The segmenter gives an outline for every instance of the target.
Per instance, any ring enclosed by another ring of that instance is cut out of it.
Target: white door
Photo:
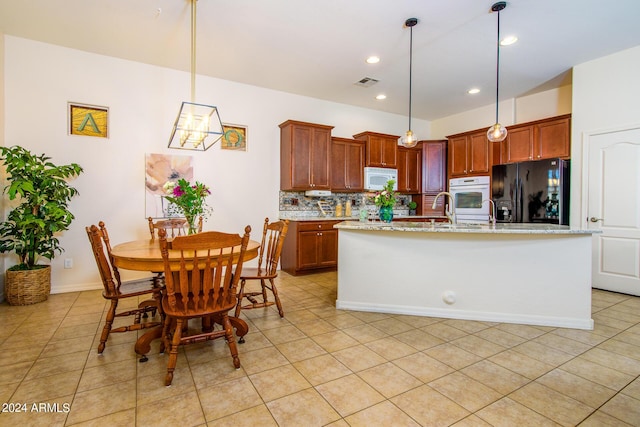
[[[587,201],[586,222],[588,228],[601,230],[602,234],[594,234],[592,272],[592,286],[596,288],[640,296],[640,128],[625,130],[591,135],[588,139],[587,183],[583,195]]]

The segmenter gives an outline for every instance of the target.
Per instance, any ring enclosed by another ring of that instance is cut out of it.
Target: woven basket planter
[[[5,298],[10,305],[28,305],[33,304],[47,300],[50,293],[51,283],[51,267],[48,265],[38,269],[30,270],[7,270],[5,278]]]

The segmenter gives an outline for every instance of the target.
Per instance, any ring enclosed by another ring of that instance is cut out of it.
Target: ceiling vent
[[[356,86],[367,87],[367,88],[372,86],[377,83],[378,83],[378,80],[372,78],[366,77],[362,78],[362,79],[355,83]]]

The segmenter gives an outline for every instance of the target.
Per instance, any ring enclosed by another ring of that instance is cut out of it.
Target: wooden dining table
[[[155,272],[164,272],[164,262],[161,251],[159,239],[142,239],[122,243],[114,246],[111,252],[114,265],[120,269]],[[135,346],[135,352],[143,357],[139,360],[142,362],[147,360],[146,354],[150,352],[150,343],[162,336],[163,325],[150,329],[137,340]],[[248,324],[243,320],[233,316],[229,316],[230,321],[236,332],[236,335],[242,338],[248,333]],[[260,247],[260,243],[250,239],[244,255],[243,262],[256,258]],[[175,258],[176,265],[179,262],[180,256],[179,252],[169,250],[169,259],[170,265]],[[161,304],[160,300],[157,304]]]

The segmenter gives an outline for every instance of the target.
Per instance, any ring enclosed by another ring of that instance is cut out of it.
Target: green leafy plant
[[[373,197],[373,200],[376,206],[381,207],[394,207],[396,203],[396,193],[393,188],[396,180],[388,180],[382,190],[377,192]]]
[[[63,251],[55,234],[68,229],[75,216],[68,210],[68,203],[79,192],[68,184],[68,180],[77,176],[84,170],[77,164],[58,166],[49,161],[50,157],[34,154],[19,145],[11,147],[0,147],[0,158],[6,169],[8,183],[3,190],[10,200],[19,199],[19,204],[10,211],[6,221],[0,223],[0,252],[16,252],[21,263],[10,268],[14,270],[28,270],[37,268],[38,255],[50,260]]]
[[[417,203],[414,201],[412,201],[407,204],[409,205],[407,205],[410,210],[415,210],[417,207]]]

